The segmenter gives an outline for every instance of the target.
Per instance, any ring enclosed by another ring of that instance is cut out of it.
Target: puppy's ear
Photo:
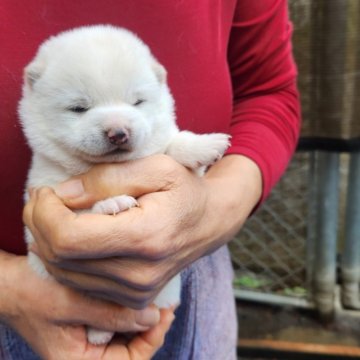
[[[155,59],[152,66],[155,73],[160,83],[166,83],[167,79],[167,72],[165,68],[158,62]]]
[[[24,70],[24,80],[26,85],[31,89],[33,89],[34,84],[39,80],[43,72],[43,67],[41,64],[33,62],[28,65]]]

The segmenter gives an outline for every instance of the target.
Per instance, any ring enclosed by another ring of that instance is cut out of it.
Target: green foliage
[[[262,279],[257,278],[255,275],[246,275],[235,278],[233,284],[237,287],[243,287],[252,289],[256,289],[260,288],[269,284],[269,281]]]

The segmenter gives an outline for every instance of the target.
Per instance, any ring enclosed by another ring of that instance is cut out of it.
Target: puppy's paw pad
[[[121,195],[112,198],[116,203],[118,207],[118,212],[124,211],[134,207],[138,207],[139,205],[136,199],[130,196],[126,195]]]
[[[106,344],[110,342],[114,334],[115,333],[111,332],[100,330],[93,328],[88,328],[87,332],[87,336],[88,340],[91,344],[97,345],[101,345]]]
[[[124,195],[114,197],[110,198],[97,202],[92,209],[92,213],[114,215],[120,212],[130,209],[130,208],[138,206],[136,199],[130,196]]]

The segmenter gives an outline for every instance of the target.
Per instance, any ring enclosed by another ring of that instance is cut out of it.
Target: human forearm
[[[238,100],[234,105],[234,114],[233,123],[231,128],[232,140],[232,144],[226,153],[231,154],[241,154],[253,160],[260,167],[263,178],[263,190],[261,202],[268,197],[271,190],[277,182],[284,171],[295,149],[299,133],[300,123],[299,100],[298,94],[294,85],[287,86],[287,88],[256,97]]]
[[[15,312],[13,308],[14,302],[15,299],[12,298],[13,292],[12,286],[15,282],[15,277],[14,279],[16,263],[21,261],[21,257],[13,255],[4,251],[0,250],[0,308],[0,322],[7,323],[15,316]]]
[[[228,58],[233,88],[233,110],[230,131],[232,142],[227,154],[243,154],[256,162],[261,170],[263,179],[263,189],[261,202],[266,198],[283,173],[295,149],[300,127],[300,105],[299,96],[296,86],[297,69],[292,54],[291,36],[292,32],[292,25],[289,20],[288,11],[288,5],[286,0],[269,0],[265,2],[259,2],[251,0],[237,1],[228,49]]]
[[[210,196],[209,200],[208,213],[209,218],[206,222],[206,227],[210,233],[205,238],[221,245],[230,240],[241,227],[260,200],[262,192],[262,177],[259,167],[250,159],[241,155],[228,155],[214,165],[206,174],[205,178],[209,191]]]

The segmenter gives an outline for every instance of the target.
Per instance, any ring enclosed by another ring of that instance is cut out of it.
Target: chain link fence
[[[293,159],[286,173],[273,191],[269,198],[257,213],[251,217],[243,228],[230,244],[231,253],[236,276],[234,283],[235,287],[249,290],[293,296],[306,296],[308,290],[306,276],[306,244],[308,199],[309,160],[310,154],[306,152],[298,152]]]
[[[333,168],[333,172],[339,171],[340,179],[339,203],[330,204],[334,209],[339,205],[339,216],[333,219],[315,216],[317,211],[313,206],[319,203],[318,196],[327,180],[319,186],[311,175],[318,174],[311,166],[315,166],[314,150],[323,149],[324,139],[339,139],[345,143],[347,152],[353,143],[345,141],[354,138],[358,139],[358,114],[360,87],[359,75],[360,63],[360,2],[356,0],[289,0],[290,15],[294,24],[294,33],[293,40],[295,57],[299,68],[299,84],[303,113],[302,139],[311,139],[316,146],[312,148],[302,147],[311,150],[296,153],[287,171],[266,202],[256,214],[252,216],[230,245],[236,277],[234,287],[265,293],[311,298],[311,290],[309,286],[320,259],[324,260],[322,264],[329,269],[338,264],[331,259],[332,265],[328,264],[329,258],[341,255],[344,242],[344,226],[348,163],[347,155],[341,154],[340,169]],[[326,259],[320,256],[322,252],[319,245],[321,238],[314,228],[323,221],[328,221],[323,231],[329,231],[329,224],[336,222],[339,226],[335,247]],[[338,154],[345,149],[338,147]]]

